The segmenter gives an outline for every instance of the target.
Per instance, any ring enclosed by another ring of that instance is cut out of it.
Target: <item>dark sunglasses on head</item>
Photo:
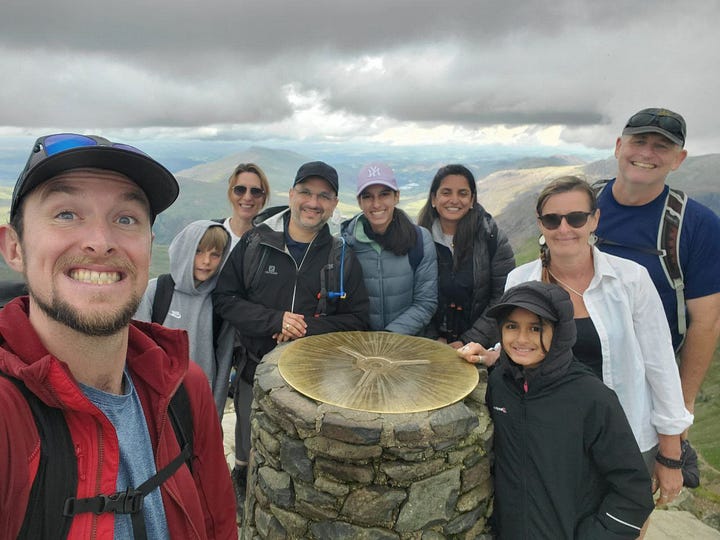
[[[569,225],[574,228],[579,228],[584,226],[587,222],[589,216],[593,214],[593,212],[574,211],[567,214],[557,214],[553,213],[541,215],[538,218],[545,228],[551,230],[557,229],[561,224],[563,217]]]
[[[672,116],[644,112],[640,112],[631,117],[626,124],[626,128],[631,128],[651,126],[656,126],[672,134],[681,140],[685,141],[685,136],[682,123],[676,118]]]
[[[265,195],[265,191],[261,188],[255,187],[250,187],[249,190],[252,197],[257,199],[262,197]],[[241,185],[237,185],[233,187],[233,193],[240,197],[244,196],[248,190],[247,186]]]
[[[147,156],[144,152],[132,146],[118,143],[113,143],[105,139],[99,137],[97,138],[78,134],[64,133],[49,135],[38,139],[33,152],[37,153],[42,151],[47,156],[52,156],[65,151],[81,147],[96,146],[107,146],[124,150]]]

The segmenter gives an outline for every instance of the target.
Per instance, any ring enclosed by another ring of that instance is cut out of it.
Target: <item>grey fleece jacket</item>
[[[230,250],[230,241],[228,240],[221,264],[216,273],[196,287],[194,281],[194,258],[198,244],[208,228],[217,227],[224,229],[222,224],[208,220],[199,220],[189,224],[176,235],[168,248],[170,273],[175,283],[175,288],[167,315],[163,323],[166,327],[187,330],[190,348],[189,354],[191,359],[200,365],[207,376],[212,388],[220,417],[226,403],[229,375],[231,366],[234,332],[226,325],[222,325],[218,337],[216,350],[213,335],[213,307],[211,294],[215,287],[220,270],[225,261]],[[135,316],[138,320],[151,322],[152,308],[157,286],[157,279],[151,279]]]

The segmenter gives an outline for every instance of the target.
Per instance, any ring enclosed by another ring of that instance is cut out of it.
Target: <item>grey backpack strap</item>
[[[683,338],[687,331],[686,311],[684,293],[684,277],[680,263],[680,238],[683,219],[687,201],[687,196],[684,192],[670,188],[668,192],[659,226],[657,237],[657,248],[661,253],[660,258],[662,267],[666,277],[671,286],[675,290],[677,303],[678,332]]]

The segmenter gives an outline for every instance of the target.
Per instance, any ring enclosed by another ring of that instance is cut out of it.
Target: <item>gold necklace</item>
[[[582,298],[583,294],[555,276],[550,270],[548,267],[547,270],[550,275],[555,281],[563,286],[570,291],[574,293],[578,296]]]

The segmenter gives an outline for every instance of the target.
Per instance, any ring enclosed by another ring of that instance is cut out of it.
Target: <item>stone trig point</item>
[[[489,538],[487,520],[492,511],[492,487],[489,458],[492,428],[484,401],[486,380],[479,380],[476,369],[455,356],[447,347],[429,340],[379,333],[344,333],[366,335],[370,345],[342,344],[334,345],[324,339],[343,338],[342,334],[309,337],[290,345],[279,347],[265,357],[256,374],[252,424],[252,453],[243,531],[244,538],[377,539]],[[459,400],[443,395],[445,382],[454,375],[463,383],[451,382],[450,386],[465,387]],[[338,359],[327,366],[331,376],[315,370],[324,358]],[[376,410],[397,405],[409,412],[387,412]],[[309,396],[296,390],[287,380],[307,387]],[[361,399],[352,409],[336,403],[356,399]],[[293,378],[296,374],[308,374],[307,381]],[[430,410],[420,410],[425,402],[434,404]],[[347,366],[351,366],[346,376],[337,372]],[[436,371],[427,371],[429,362]],[[423,352],[414,351],[416,344]]]

